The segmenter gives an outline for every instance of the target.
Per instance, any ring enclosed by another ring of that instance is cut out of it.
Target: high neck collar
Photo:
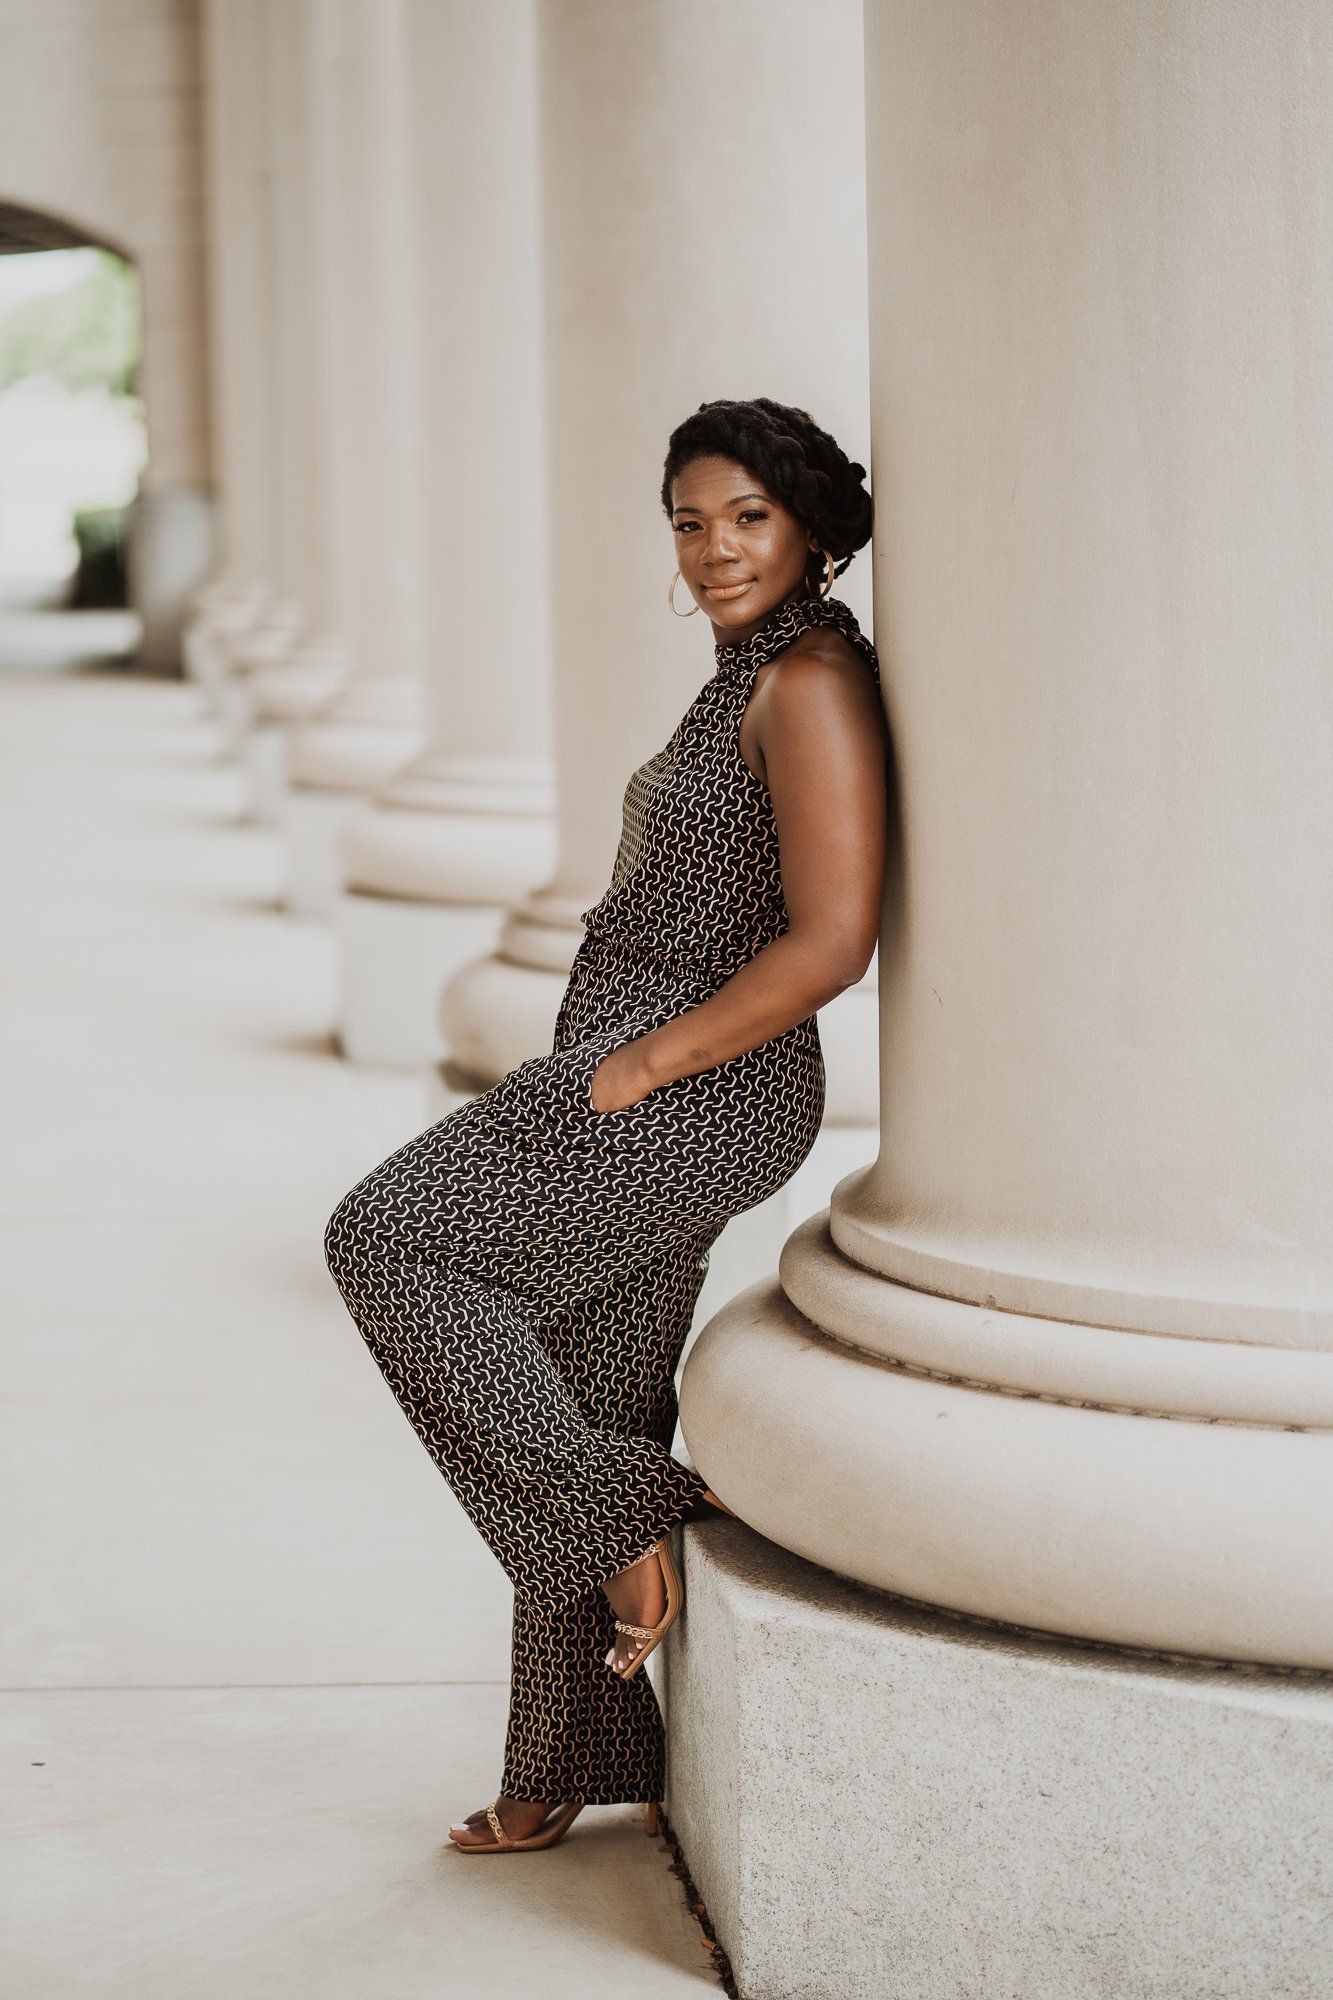
[[[775,657],[795,640],[800,633],[817,624],[835,624],[866,653],[874,652],[849,606],[835,597],[802,596],[785,601],[773,611],[762,626],[748,640],[714,646],[718,674],[736,669],[756,667]]]

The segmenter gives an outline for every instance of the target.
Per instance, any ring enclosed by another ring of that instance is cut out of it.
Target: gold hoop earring
[[[836,573],[835,559],[828,550],[817,550],[814,552],[823,554],[826,565],[826,573],[823,588],[816,593],[821,599],[827,597],[832,589]]]
[[[701,608],[696,601],[690,611],[685,613],[679,612],[674,602],[674,590],[675,582],[680,579],[680,573],[678,569],[672,577],[668,593],[668,601],[673,612],[678,617],[684,618],[693,615]]]

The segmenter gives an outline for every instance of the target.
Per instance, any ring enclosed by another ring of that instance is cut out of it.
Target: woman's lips
[[[742,582],[728,584],[706,585],[704,587],[710,595],[726,599],[737,597],[749,588],[754,580],[747,580]]]

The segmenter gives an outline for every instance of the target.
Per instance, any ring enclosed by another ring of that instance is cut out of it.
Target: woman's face
[[[792,596],[805,594],[807,563],[817,540],[753,472],[735,460],[721,455],[694,459],[677,474],[671,483],[672,517],[677,566],[693,597],[711,619],[717,644],[737,643],[751,636],[775,607]]]

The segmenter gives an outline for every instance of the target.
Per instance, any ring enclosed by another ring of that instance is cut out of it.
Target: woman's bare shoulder
[[[858,663],[863,657],[847,635],[835,626],[811,626],[798,635],[791,645],[785,648],[779,659],[811,656]]]
[[[776,693],[779,687],[790,691],[798,701],[820,685],[834,695],[843,686],[861,690],[871,680],[865,657],[844,633],[834,627],[812,627],[802,633],[756,676],[756,692],[762,686]]]

